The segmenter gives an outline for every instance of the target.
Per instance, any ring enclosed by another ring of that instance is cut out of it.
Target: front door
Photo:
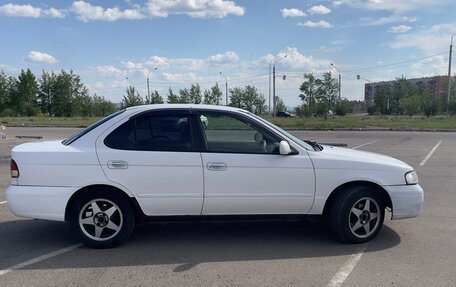
[[[246,117],[241,117],[235,114],[227,112],[202,112],[198,118],[201,122],[202,140],[205,146],[202,155],[204,175],[204,201],[203,214],[306,214],[310,209],[314,200],[315,180],[313,165],[306,151],[293,155],[279,155],[279,147],[280,137],[263,126]]]

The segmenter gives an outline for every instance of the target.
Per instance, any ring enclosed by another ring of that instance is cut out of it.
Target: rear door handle
[[[127,169],[128,167],[128,163],[126,161],[120,160],[109,160],[107,164],[108,168],[113,169]]]
[[[207,168],[208,170],[219,171],[225,171],[227,169],[227,165],[226,163],[218,162],[211,162],[207,163]]]

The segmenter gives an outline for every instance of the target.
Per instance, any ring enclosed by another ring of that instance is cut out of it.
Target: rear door
[[[191,134],[190,129],[191,117],[188,110],[172,110],[170,111],[150,112],[130,119],[114,129],[109,130],[99,137],[96,144],[98,156],[103,169],[108,179],[126,187],[135,195],[145,215],[197,215],[201,213],[203,198],[203,177],[201,156],[199,152],[195,151],[194,138]]]

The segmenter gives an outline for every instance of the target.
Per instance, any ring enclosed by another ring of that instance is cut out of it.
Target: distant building
[[[435,76],[433,77],[425,77],[421,78],[407,79],[410,84],[419,85],[425,85],[428,89],[429,95],[432,97],[438,97],[442,93],[446,91],[448,86],[448,76]],[[374,106],[374,102],[375,92],[382,84],[388,84],[392,85],[397,81],[395,80],[391,81],[365,83],[364,99],[365,105],[365,110],[370,107]]]
[[[353,109],[353,113],[362,113],[366,110],[365,109],[364,101],[351,101],[351,102]]]

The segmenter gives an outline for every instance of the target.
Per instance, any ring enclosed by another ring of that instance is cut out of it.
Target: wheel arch
[[[65,218],[64,216],[65,221],[69,221],[69,214],[71,207],[75,202],[78,197],[93,190],[98,190],[102,189],[111,191],[119,194],[125,198],[125,200],[129,201],[134,209],[135,219],[137,221],[142,218],[143,218],[144,214],[137,201],[135,197],[130,196],[128,193],[117,187],[111,185],[105,184],[92,184],[94,185],[89,185],[81,188],[74,192],[69,199],[65,208]]]
[[[328,215],[333,203],[334,203],[336,198],[346,190],[355,187],[360,187],[358,186],[367,187],[380,193],[382,197],[385,201],[386,207],[392,208],[392,204],[391,197],[385,189],[379,185],[375,183],[367,181],[353,181],[342,184],[333,190],[326,201],[323,210],[323,215],[326,216]]]

